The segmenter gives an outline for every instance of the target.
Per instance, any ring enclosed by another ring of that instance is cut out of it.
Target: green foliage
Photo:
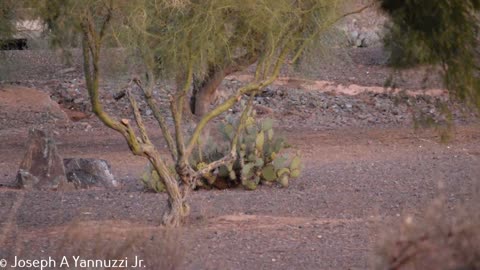
[[[391,16],[393,23],[390,34],[386,39],[386,46],[392,53],[392,64],[402,68],[418,64],[440,64],[443,69],[446,86],[457,97],[467,101],[471,105],[480,107],[479,55],[478,51],[479,39],[479,28],[478,13],[480,6],[480,0],[444,0],[434,1],[412,0],[407,1],[389,0],[379,0],[382,9],[386,11]]]
[[[252,190],[256,189],[259,184],[265,184],[270,185],[276,182],[283,187],[288,187],[290,179],[299,177],[302,167],[301,160],[298,152],[291,159],[281,154],[285,148],[285,143],[283,139],[275,136],[273,128],[273,120],[268,118],[261,121],[255,121],[255,111],[252,110],[246,120],[245,128],[238,138],[239,149],[237,151],[237,157],[234,162],[220,167],[205,174],[197,183],[198,187],[209,189],[213,187],[220,188],[235,187],[241,184],[245,189]],[[207,138],[202,150],[197,152],[192,158],[190,162],[194,165],[196,170],[200,170],[206,167],[209,163],[226,156],[229,151],[227,145],[232,139],[239,123],[239,119],[232,117],[227,117],[225,123],[219,124],[218,129],[223,137],[224,141],[216,142],[209,138]],[[142,175],[142,181],[147,190],[151,190],[157,192],[165,192],[165,187],[152,166],[148,165],[145,169]]]
[[[189,66],[193,64],[193,69],[196,77],[200,78],[208,72],[208,66],[224,67],[234,62],[238,57],[257,54],[258,58],[275,56],[284,46],[301,47],[304,42],[329,26],[334,19],[339,8],[338,0],[303,0],[299,1],[281,0],[251,1],[221,0],[195,0],[185,1],[163,0],[139,0],[135,1],[121,0],[43,0],[36,3],[38,13],[48,26],[52,44],[64,47],[76,45],[81,21],[87,16],[91,16],[100,26],[102,19],[112,10],[109,26],[105,38],[105,43],[130,49],[144,59],[146,65],[156,70],[158,75],[169,78],[186,72]]]
[[[25,19],[30,19],[29,9],[31,0],[2,0],[0,6],[0,42],[4,39],[13,38],[16,33],[17,35],[18,31],[16,26],[16,22]]]
[[[9,0],[4,0],[0,6],[0,38],[7,38],[11,37],[15,30],[14,24],[15,14],[15,1]]]
[[[260,121],[255,120],[256,111],[251,110],[248,115],[245,121],[245,126],[238,139],[237,159],[233,164],[222,166],[217,170],[210,172],[205,178],[209,181],[203,181],[205,186],[211,186],[218,180],[228,183],[228,186],[235,186],[240,184],[245,188],[250,190],[255,189],[260,183],[271,184],[275,182],[287,188],[289,179],[299,177],[301,168],[301,162],[298,153],[291,160],[280,154],[285,147],[284,139],[275,136],[273,128],[273,119],[267,119]],[[226,122],[219,125],[219,130],[226,141],[230,141],[234,136],[236,128],[239,124],[239,120],[228,116]],[[221,156],[225,156],[228,150],[220,144],[206,144],[202,152],[208,157],[215,156],[215,153],[222,153]],[[216,159],[212,159],[205,162],[210,162]]]
[[[147,190],[150,190],[158,193],[167,191],[163,180],[161,180],[157,172],[149,162],[148,164],[144,169],[142,173],[141,179],[144,186]]]

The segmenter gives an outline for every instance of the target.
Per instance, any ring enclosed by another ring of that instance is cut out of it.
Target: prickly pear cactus
[[[299,178],[302,168],[300,156],[298,152],[290,158],[280,153],[288,146],[283,139],[276,136],[273,127],[273,119],[265,119],[261,121],[255,121],[256,111],[250,110],[244,124],[244,128],[238,136],[237,149],[237,157],[235,162],[220,167],[204,175],[197,183],[197,187],[204,188],[217,188],[234,187],[240,185],[249,190],[255,190],[260,184],[277,185],[288,188],[290,179]],[[229,115],[223,123],[219,124],[219,131],[223,136],[225,142],[219,142],[210,138],[201,138],[206,142],[190,160],[190,164],[197,170],[201,170],[210,163],[220,159],[230,152],[229,146],[225,148],[235,136],[239,124],[239,119]],[[149,164],[142,175],[142,180],[147,188],[160,192],[164,191],[165,187],[155,171]]]
[[[301,169],[301,162],[298,152],[291,160],[279,154],[286,146],[284,140],[275,136],[272,119],[266,119],[262,121],[255,121],[256,112],[252,109],[249,113],[246,119],[244,128],[239,137],[237,155],[237,162],[228,168],[223,167],[218,170],[218,176],[224,178],[229,176],[231,181],[237,182],[237,174],[241,180],[238,183],[248,190],[256,189],[259,184],[270,184],[277,183],[283,187],[287,187],[290,179],[299,177]],[[219,129],[221,133],[228,142],[235,136],[236,128],[239,124],[239,120],[228,116],[226,123],[220,124]],[[206,148],[203,152],[209,152]]]
[[[157,192],[157,193],[166,191],[166,188],[163,182],[160,178],[158,174],[150,163],[149,162],[145,168],[144,168],[141,179],[144,185],[147,190],[151,190]]]

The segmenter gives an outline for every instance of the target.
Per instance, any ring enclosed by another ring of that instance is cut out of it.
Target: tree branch
[[[148,136],[145,125],[144,126],[142,115],[141,117],[140,111],[138,107],[138,105],[129,88],[127,88],[126,91],[127,96],[130,102],[133,112],[136,123],[139,129],[142,141],[144,143],[148,145],[152,145],[152,144]]]
[[[247,85],[241,88],[233,95],[221,104],[219,105],[204,116],[197,125],[192,135],[185,151],[185,156],[187,159],[192,152],[195,146],[202,131],[205,127],[207,123],[217,116],[231,108],[233,106],[240,100],[242,95],[256,91],[261,89],[264,87],[273,83],[278,76],[282,65],[285,61],[287,55],[291,48],[291,46],[287,44],[282,50],[277,60],[274,68],[270,77],[266,79],[261,82],[254,82]]]
[[[234,136],[231,141],[231,150],[229,154],[218,160],[210,163],[204,168],[196,172],[196,177],[198,178],[204,175],[221,166],[226,165],[235,161],[237,156],[237,146],[239,137],[245,126],[246,119],[249,111],[252,107],[255,94],[251,94],[247,106],[245,107],[239,120],[238,126]]]
[[[177,95],[176,99],[171,101],[171,106],[175,129],[178,155],[178,159],[184,161],[185,147],[184,138],[182,128],[183,106],[185,101],[185,97],[189,90],[190,90],[193,79],[193,60],[191,60],[188,67],[187,74],[184,84],[183,88],[177,90]]]
[[[176,161],[178,156],[176,147],[169,129],[165,119],[161,113],[160,110],[153,97],[153,84],[150,82],[155,79],[153,79],[153,74],[147,75],[147,84],[146,88],[143,87],[141,82],[138,78],[133,79],[134,83],[141,89],[144,94],[147,103],[159,125],[162,132],[163,137],[164,137],[173,160]],[[152,72],[147,72],[150,73]]]

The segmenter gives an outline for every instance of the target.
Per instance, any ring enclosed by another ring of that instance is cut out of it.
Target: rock
[[[95,187],[114,188],[119,186],[119,184],[114,178],[113,174],[111,173],[110,166],[106,160],[97,159],[89,158],[69,158],[63,160],[65,167],[66,174],[68,181],[74,184],[75,188],[79,189]]]
[[[69,190],[73,189],[73,185],[68,182],[66,176],[62,158],[58,153],[54,140],[47,132],[37,129],[31,129],[29,132],[29,137],[27,147],[27,151],[21,163],[16,179],[17,187],[32,190]]]
[[[368,47],[373,46],[381,42],[381,38],[377,32],[373,31],[368,31],[370,32],[365,32],[363,37],[361,46],[364,47]]]
[[[351,32],[350,35],[351,40],[358,40],[356,39],[360,36],[359,35],[358,31],[355,30]]]
[[[58,71],[57,74],[62,75],[63,75],[77,71],[76,70],[76,68],[74,67],[69,67],[71,68],[66,68]]]
[[[85,99],[83,98],[77,98],[72,101],[76,104],[81,104],[85,102]]]

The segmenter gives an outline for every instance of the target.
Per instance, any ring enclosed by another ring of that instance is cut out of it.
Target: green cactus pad
[[[267,129],[267,136],[269,141],[273,140],[274,133],[273,129],[269,129],[268,131]]]
[[[218,170],[218,175],[221,177],[228,177],[229,175],[229,169],[225,166],[220,166]]]
[[[257,184],[252,181],[248,180],[249,181],[243,181],[245,182],[241,184],[243,185],[245,189],[250,190],[255,190],[257,188],[258,184]]]
[[[273,164],[276,170],[279,170],[285,167],[285,162],[288,160],[284,157],[282,156],[278,156],[280,157],[273,158]]]
[[[262,123],[262,130],[264,131],[271,130],[273,127],[273,119],[269,118],[266,118]]]
[[[256,159],[255,166],[257,167],[261,167],[260,168],[264,166],[265,163],[263,159],[259,157],[257,158]]]
[[[254,118],[250,116],[250,117],[247,118],[245,124],[247,127],[255,126],[256,122],[255,124],[255,120]]]
[[[281,177],[286,174],[288,175],[290,174],[290,170],[287,168],[282,168],[278,170],[277,171],[277,176],[280,177]]]
[[[262,169],[262,177],[267,181],[274,181],[277,177],[274,166],[270,164],[271,165],[268,165]]]
[[[233,170],[229,172],[229,178],[232,180],[236,180],[237,179],[235,171],[234,172]]]
[[[253,173],[253,169],[255,165],[254,163],[248,163],[244,165],[242,169],[242,175],[246,175],[245,176],[250,174]]]
[[[299,170],[301,165],[301,161],[299,156],[295,156],[292,160],[290,165],[290,169],[293,170]]]
[[[285,187],[285,188],[289,186],[289,178],[288,174],[283,174],[282,177],[281,177],[277,180],[279,184],[283,187]]]
[[[299,169],[295,169],[291,171],[290,176],[293,178],[298,178],[300,175],[300,171]]]
[[[274,143],[273,146],[273,151],[278,153],[279,152],[281,151],[284,146],[284,140],[281,138],[277,138]]]
[[[265,135],[263,131],[261,131],[261,133],[260,131],[256,137],[256,143],[255,143],[257,151],[262,154],[265,140]]]
[[[225,124],[227,125],[224,125],[222,132],[227,139],[232,139],[234,136],[234,129],[233,125],[229,124]]]

